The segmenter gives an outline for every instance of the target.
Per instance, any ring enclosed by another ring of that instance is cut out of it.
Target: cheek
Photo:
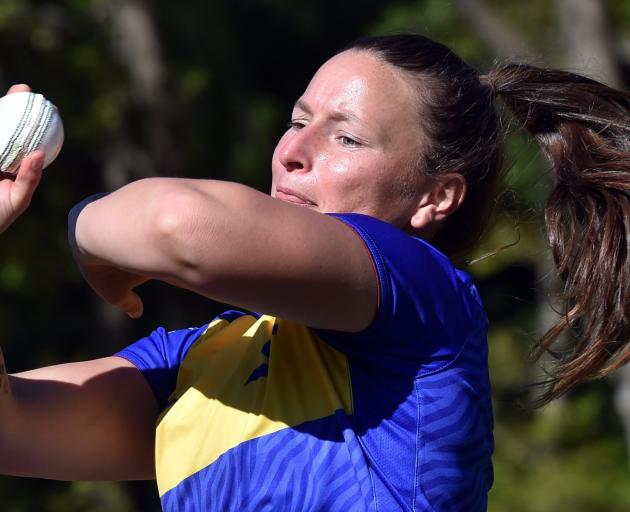
[[[390,158],[381,158],[370,162],[370,166],[363,169],[360,183],[355,184],[356,190],[361,194],[372,213],[381,218],[392,210],[402,205],[404,197],[403,191],[407,188],[406,184],[407,180],[406,176],[408,171],[406,163],[398,159]]]
[[[330,159],[326,162],[321,162],[325,165],[327,172],[318,172],[320,181],[330,194],[334,196],[347,197],[351,195],[361,187],[363,179],[365,175],[365,168],[360,159],[352,158],[352,155],[347,157]]]
[[[320,189],[326,199],[328,210],[333,211],[347,211],[364,210],[363,203],[369,200],[369,189],[373,181],[371,176],[373,173],[363,160],[351,157],[331,159],[326,167],[326,172],[317,172]]]
[[[343,157],[345,158],[330,159],[329,168],[331,176],[335,179],[339,179],[352,180],[357,178],[355,177],[361,174],[361,163],[350,157]],[[328,158],[324,157],[322,163]]]

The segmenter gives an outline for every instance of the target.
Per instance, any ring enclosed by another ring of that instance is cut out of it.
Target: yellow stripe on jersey
[[[164,413],[158,422],[156,444],[156,465],[159,494],[162,495],[190,476],[217,460],[222,454],[246,441],[306,422],[330,416],[340,408],[352,414],[352,397],[349,371],[346,357],[313,334],[308,328],[269,316],[258,319],[246,314],[230,322],[223,320],[214,321],[199,340],[191,347],[180,368],[176,389],[171,398],[176,399],[174,405]],[[274,321],[278,323],[277,333],[273,334]]]

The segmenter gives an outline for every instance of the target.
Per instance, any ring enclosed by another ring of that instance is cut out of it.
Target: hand
[[[43,151],[37,151],[28,155],[23,159],[15,176],[4,175],[0,175],[0,233],[4,232],[28,207],[34,192],[41,180],[44,157]],[[21,84],[12,86],[9,90],[8,94],[25,91],[31,91],[27,85]]]
[[[14,178],[7,176],[0,176],[0,233],[4,232],[28,207],[31,201],[33,194],[41,179],[44,159],[44,155],[43,151],[37,151],[28,155],[22,160],[17,174]]]
[[[150,279],[122,269],[108,261],[87,253],[81,249],[76,237],[77,222],[83,210],[93,202],[106,196],[108,194],[98,193],[86,198],[71,209],[68,216],[68,240],[75,260],[84,278],[96,293],[108,303],[133,318],[139,318],[143,312],[143,303],[139,296],[132,290],[136,287]]]
[[[101,262],[87,259],[75,250],[74,254],[75,260],[82,274],[92,289],[108,303],[134,319],[140,318],[143,313],[143,301],[133,289],[150,279],[131,273]]]

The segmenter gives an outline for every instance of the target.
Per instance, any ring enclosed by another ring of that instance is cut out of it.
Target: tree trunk
[[[612,27],[608,15],[605,2],[598,0],[557,0],[557,9],[559,24],[563,34],[567,51],[567,64],[576,71],[587,75],[614,87],[622,87],[619,65],[611,37]],[[626,366],[618,370],[612,379],[615,387],[614,396],[615,407],[624,427],[627,453],[630,458],[630,367]]]
[[[598,0],[557,0],[556,7],[559,28],[563,37],[566,58],[565,65],[568,69],[587,75],[594,79],[615,87],[621,87],[620,72],[611,35],[613,33],[605,2]]]
[[[606,2],[602,0],[555,0],[557,22],[563,41],[565,67],[615,87],[622,87],[621,71],[612,35],[613,33]],[[516,36],[514,30],[503,22],[492,9],[481,0],[454,0],[454,4],[458,9],[463,17],[489,47],[499,55],[511,57],[526,55],[527,42]],[[538,303],[538,331],[543,333],[558,317],[552,313],[549,302],[551,297],[557,295],[558,287],[557,280],[550,279],[551,263],[548,261],[538,264],[537,274],[539,278]],[[630,366],[625,366],[616,372],[613,381],[615,386],[614,397],[615,407],[624,427],[628,454],[630,459]],[[559,403],[551,409],[561,409],[563,404]]]
[[[503,58],[516,59],[520,57],[524,57],[529,54],[527,42],[525,38],[518,34],[514,27],[508,26],[492,8],[480,0],[453,0],[453,4],[467,24],[473,28],[481,40],[497,55]]]

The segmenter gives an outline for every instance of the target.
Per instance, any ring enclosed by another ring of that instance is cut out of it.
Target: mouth
[[[317,207],[316,203],[299,193],[293,190],[283,187],[277,187],[275,193],[275,197],[283,201],[301,206],[312,207]]]

